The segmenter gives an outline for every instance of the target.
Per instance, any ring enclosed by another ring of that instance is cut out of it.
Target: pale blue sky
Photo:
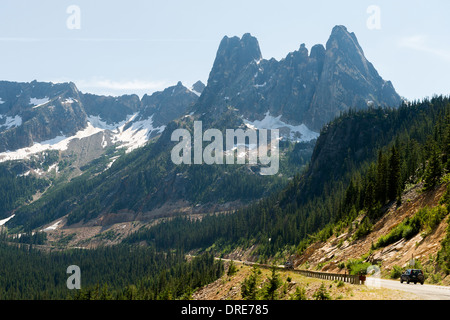
[[[281,59],[304,43],[308,49],[318,43],[325,44],[333,27],[338,24],[346,26],[350,32],[355,33],[366,55],[384,79],[391,80],[399,94],[409,99],[416,99],[435,94],[450,94],[450,0],[410,1],[355,0],[337,1],[306,1],[280,0],[276,1],[230,0],[223,1],[207,0],[122,1],[84,0],[1,0],[0,5],[0,80],[21,81],[74,81],[82,92],[117,95],[127,93],[151,93],[181,81],[189,87],[198,79],[206,83],[220,40],[225,36],[241,36],[248,31],[258,39],[263,57]],[[71,4],[80,8],[80,29],[68,29],[66,22],[70,15],[66,11]],[[371,30],[366,26],[370,15],[366,10],[371,4],[380,8],[380,29]]]

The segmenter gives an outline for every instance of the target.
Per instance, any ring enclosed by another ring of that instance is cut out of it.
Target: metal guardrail
[[[358,285],[364,285],[366,280],[366,276],[354,275],[344,274],[332,273],[316,271],[297,269],[294,268],[290,269],[286,268],[283,266],[274,266],[278,269],[289,270],[300,274],[307,277],[311,277],[326,280],[332,280],[330,281],[339,280],[348,283]],[[263,268],[272,268],[273,266],[265,264],[254,263],[254,262],[243,261],[244,264],[249,266],[256,265]]]
[[[305,270],[293,269],[293,271],[299,273],[304,276],[308,277],[312,277],[327,280],[338,280],[352,284],[361,285],[365,283],[366,277],[364,276],[355,275],[343,274],[331,273],[315,271]]]

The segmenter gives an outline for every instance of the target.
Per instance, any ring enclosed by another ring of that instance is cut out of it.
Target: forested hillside
[[[73,179],[69,183],[58,186],[48,191],[38,200],[29,205],[17,210],[15,218],[9,223],[8,227],[24,227],[25,231],[31,230],[67,215],[67,221],[69,225],[80,222],[85,222],[98,217],[103,213],[116,213],[123,209],[129,212],[130,222],[139,214],[149,212],[167,202],[183,200],[195,205],[209,203],[221,204],[232,201],[250,202],[269,195],[273,192],[279,190],[286,185],[288,176],[262,176],[251,171],[247,166],[235,165],[224,166],[218,165],[190,166],[185,165],[179,166],[174,165],[170,158],[170,149],[165,146],[159,140],[142,148],[121,157],[106,171],[98,173],[87,171],[82,175]],[[300,170],[308,158],[307,151],[299,150],[288,143],[283,149],[290,150],[287,156],[283,156],[282,163],[282,170]],[[292,159],[291,152],[306,158],[302,160]]]
[[[39,179],[33,176],[21,176],[16,172],[21,172],[20,164],[17,165],[13,164],[0,164],[0,220],[7,217],[10,213],[13,210],[25,203],[31,200],[34,194],[39,191],[43,192],[49,184],[49,181],[43,179]]]
[[[132,248],[121,246],[91,250],[72,250],[61,252],[46,252],[26,246],[18,247],[5,244],[0,241],[0,267],[1,271],[0,284],[0,300],[21,300],[38,299],[42,300],[81,299],[97,299],[101,300],[116,299],[147,299],[151,300],[162,299],[166,300],[188,298],[195,289],[215,280],[223,274],[223,263],[214,259],[212,255],[205,254],[187,262],[183,252],[163,253],[147,248]],[[69,265],[77,265],[80,269],[81,290],[71,290],[67,288],[66,282],[70,275],[66,273]]]
[[[212,247],[220,252],[239,247],[247,248],[257,243],[256,255],[261,258],[274,256],[286,249],[290,252],[302,251],[312,239],[329,237],[336,226],[351,223],[361,210],[367,211],[368,223],[372,223],[382,216],[384,205],[391,201],[399,201],[399,196],[406,186],[423,180],[426,188],[431,188],[440,183],[440,179],[449,169],[448,163],[450,140],[450,105],[448,97],[442,96],[402,105],[399,109],[383,109],[373,108],[366,111],[347,112],[324,128],[317,143],[309,169],[305,174],[297,176],[283,191],[247,208],[228,215],[208,216],[199,221],[181,217],[138,232],[127,239],[127,243],[136,243],[144,240],[160,249],[182,247],[186,250]]]

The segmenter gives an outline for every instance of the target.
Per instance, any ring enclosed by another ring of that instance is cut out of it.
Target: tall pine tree
[[[392,201],[397,199],[401,192],[401,169],[400,158],[399,153],[396,146],[391,147],[391,154],[389,159],[388,170],[388,180],[387,178],[388,184],[388,193],[387,195],[389,200]]]
[[[441,162],[440,151],[434,143],[431,148],[431,155],[425,172],[424,181],[424,189],[428,189],[432,188],[437,185],[442,174],[442,167]]]

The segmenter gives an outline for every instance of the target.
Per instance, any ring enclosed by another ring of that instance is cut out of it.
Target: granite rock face
[[[401,99],[390,82],[382,79],[373,66],[366,58],[354,34],[348,32],[344,26],[335,26],[325,47],[319,44],[312,47],[310,53],[303,43],[298,50],[290,53],[279,61],[274,59],[266,60],[262,58],[257,39],[246,33],[242,38],[234,37],[224,37],[220,44],[214,64],[209,76],[208,83],[196,105],[196,113],[205,114],[204,119],[216,120],[229,109],[234,109],[239,117],[253,121],[260,121],[270,114],[273,117],[280,117],[280,121],[292,125],[304,124],[310,129],[319,132],[322,126],[347,109],[367,109],[368,105],[397,107],[401,103]]]
[[[80,94],[76,87],[73,83],[54,84],[38,82],[34,81],[30,83],[18,83],[1,81],[0,86],[0,97],[2,102],[0,105],[0,152],[15,150],[20,148],[32,146],[34,142],[51,140],[59,136],[70,136],[74,134],[85,127],[87,119],[87,114],[82,106]]]
[[[365,57],[363,51],[358,42],[354,33],[349,33],[345,27],[341,26],[336,26],[333,30],[331,35],[326,45],[326,49],[320,79],[318,83],[305,121],[314,128],[321,127],[325,121],[331,120],[341,112],[352,108],[357,110],[365,108],[368,106],[398,107],[401,102],[401,98],[396,92],[391,82],[383,80],[374,67]]]
[[[117,97],[81,93],[73,83],[67,83],[57,84],[34,81],[30,83],[23,83],[0,81],[0,153],[3,153],[33,146],[33,144],[51,141],[56,138],[71,137],[91,126],[99,130],[117,131],[119,127],[123,132],[133,126],[131,134],[143,129],[148,131],[148,138],[154,137],[171,121],[185,114],[186,110],[198,100],[198,94],[183,86],[181,82],[160,92],[156,92],[151,95],[144,95],[142,99],[135,95],[125,95]],[[197,90],[201,90],[202,83],[198,82],[196,86]],[[159,130],[149,130],[149,128],[159,128]]]

